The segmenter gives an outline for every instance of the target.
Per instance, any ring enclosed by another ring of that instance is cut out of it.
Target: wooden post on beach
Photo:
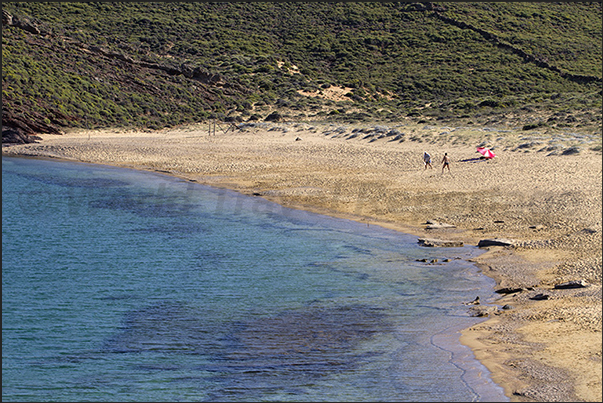
[[[234,132],[237,127],[234,123],[229,123],[228,127],[225,129],[219,124],[217,124],[215,120],[214,120],[209,123],[209,126],[208,131],[209,135],[212,135],[212,131],[214,136],[215,134],[216,136],[216,127],[217,125],[224,134],[229,133],[227,132],[231,130]],[[212,122],[213,124],[213,131],[212,129]]]
[[[232,130],[234,132],[237,127],[234,123],[230,123],[228,127],[224,133],[224,134],[228,133],[228,131]]]
[[[225,134],[224,128],[219,124],[217,124],[218,128],[220,128],[222,132],[224,132]],[[215,134],[215,130],[214,128],[214,132]]]

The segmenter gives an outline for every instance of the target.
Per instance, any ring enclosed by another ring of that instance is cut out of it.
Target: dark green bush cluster
[[[483,3],[277,2],[160,2],[156,3],[4,2],[2,8],[21,20],[31,19],[44,34],[36,35],[3,24],[2,66],[3,70],[3,109],[39,111],[64,126],[130,126],[155,128],[201,121],[211,118],[264,119],[277,108],[283,120],[288,116],[323,116],[337,120],[356,121],[371,118],[466,116],[482,113],[484,109],[508,110],[528,104],[559,108],[550,98],[555,94],[573,94],[556,98],[588,108],[600,107],[601,75],[601,3],[552,3],[492,2]],[[302,96],[298,92],[326,90],[332,86],[352,88],[342,102]]]

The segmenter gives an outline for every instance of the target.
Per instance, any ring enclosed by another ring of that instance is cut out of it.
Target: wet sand
[[[474,263],[497,282],[496,289],[510,289],[491,304],[467,306],[469,314],[488,316],[487,320],[462,332],[461,341],[470,347],[512,401],[601,401],[601,363],[602,181],[601,136],[581,133],[539,132],[481,127],[442,127],[406,124],[363,124],[259,123],[218,127],[214,136],[205,125],[157,131],[74,131],[61,135],[42,135],[39,144],[3,145],[3,155],[46,157],[162,172],[203,184],[235,190],[245,194],[259,196],[286,206],[387,227],[420,237],[459,241],[476,246],[481,239],[507,239],[512,246],[487,246]],[[491,160],[480,159],[475,147],[481,145],[491,147],[497,156]],[[422,155],[425,150],[433,156],[433,169],[424,169]],[[446,151],[451,159],[451,171],[442,172],[441,161]],[[579,280],[584,287],[556,289],[556,285]]]

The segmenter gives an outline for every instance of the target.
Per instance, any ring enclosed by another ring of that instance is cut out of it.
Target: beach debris
[[[443,240],[438,239],[422,238],[418,238],[418,242],[421,246],[432,247],[460,247],[464,246],[463,241]]]
[[[296,141],[298,141],[303,140],[299,137],[296,137],[295,140]]]
[[[497,238],[492,238],[490,239],[483,239],[479,241],[477,246],[479,247],[496,246],[502,246],[506,247],[508,246],[512,247],[516,245],[516,241],[511,239]]]
[[[533,225],[528,227],[531,229],[538,230],[540,230],[544,228],[544,226],[542,225]]]
[[[576,281],[571,281],[555,285],[554,288],[557,289],[562,289],[583,288],[591,286],[584,280],[574,280]]]

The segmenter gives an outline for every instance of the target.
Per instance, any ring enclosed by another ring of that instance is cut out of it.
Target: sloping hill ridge
[[[3,142],[34,142],[38,133],[58,133],[67,128],[119,127],[153,129],[214,120],[229,122],[266,120],[401,121],[461,121],[471,124],[487,124],[566,127],[598,127],[601,121],[602,55],[601,3],[452,3],[305,3],[293,2],[271,3],[69,3],[3,2]]]

